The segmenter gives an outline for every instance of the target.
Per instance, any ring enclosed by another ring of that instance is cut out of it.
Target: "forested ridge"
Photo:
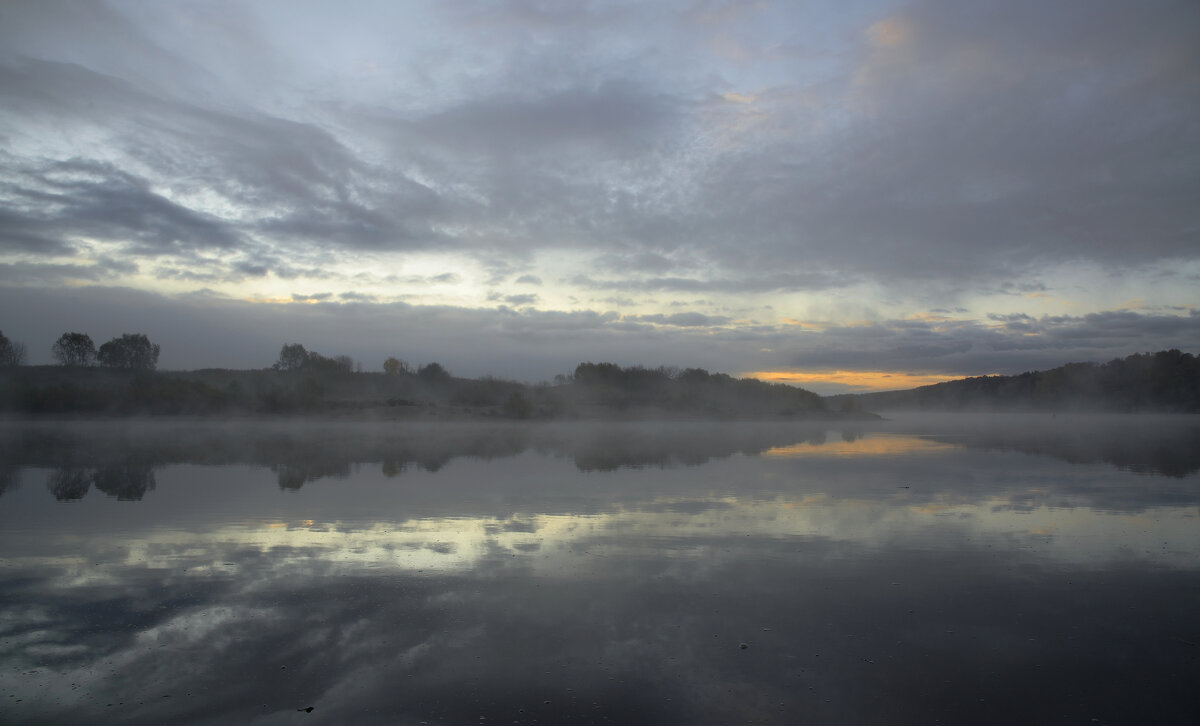
[[[849,398],[868,410],[1020,410],[1140,412],[1200,412],[1200,358],[1175,349],[1152,353],[1140,353],[1102,363],[1076,362],[1043,371],[1032,371],[1019,374],[973,377],[905,390],[830,397],[825,400],[835,406]]]

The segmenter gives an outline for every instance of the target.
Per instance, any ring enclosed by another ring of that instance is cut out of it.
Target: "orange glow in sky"
[[[747,373],[743,375],[766,381],[784,383],[805,387],[815,384],[830,384],[863,392],[906,389],[939,383],[964,377],[960,375],[947,375],[877,370],[879,371],[824,370],[822,371],[762,371]]]

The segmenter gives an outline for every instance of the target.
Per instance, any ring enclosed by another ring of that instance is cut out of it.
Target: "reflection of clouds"
[[[131,569],[175,573],[177,578],[199,581],[235,580],[250,588],[312,575],[351,576],[374,570],[432,574],[465,572],[505,559],[507,564],[544,577],[575,577],[593,570],[599,558],[657,558],[665,560],[712,557],[714,546],[738,556],[747,537],[785,549],[789,541],[825,540],[878,551],[916,541],[932,551],[952,550],[967,541],[996,548],[1034,553],[1039,558],[1076,565],[1103,566],[1114,561],[1145,560],[1159,566],[1195,568],[1200,560],[1200,533],[1195,526],[1198,507],[1158,507],[1139,515],[1083,508],[1013,507],[1005,497],[977,501],[910,501],[901,494],[891,501],[815,496],[766,500],[658,498],[640,507],[586,515],[554,514],[524,515],[510,520],[491,517],[433,517],[394,522],[274,522],[218,528],[210,531],[152,530],[126,538],[111,559],[94,565],[81,556],[12,558],[17,566],[56,572],[55,583],[64,588],[118,584]]]
[[[147,529],[111,543],[103,532],[80,544],[101,554],[87,564],[16,559],[9,565],[38,584],[25,592],[51,605],[0,610],[3,649],[0,686],[25,698],[27,706],[67,723],[110,702],[121,707],[98,722],[157,723],[183,712],[200,722],[247,722],[250,708],[269,722],[315,704],[313,723],[475,722],[531,718],[535,708],[605,706],[613,722],[639,723],[611,710],[629,702],[644,710],[640,722],[722,723],[753,713],[770,716],[798,684],[853,701],[858,688],[893,689],[901,671],[861,672],[868,657],[874,669],[914,670],[934,683],[956,679],[961,658],[1021,654],[1011,673],[1035,671],[1061,622],[1041,618],[1072,612],[1055,588],[1061,568],[1100,567],[1105,581],[1127,572],[1196,570],[1195,507],[1166,507],[1132,515],[1092,510],[1008,509],[1001,498],[974,503],[836,498],[825,495],[770,499],[657,497],[639,505],[586,516],[520,513],[507,517],[423,517],[394,522],[279,520],[202,530]],[[980,610],[1013,579],[1059,600],[1021,599],[1028,623]],[[1043,580],[1012,572],[1013,562],[1046,567]],[[107,604],[104,608],[66,609],[60,599]],[[563,722],[574,712],[545,712],[539,722]],[[88,629],[112,633],[101,642],[87,642]],[[81,580],[75,566],[89,567],[101,576]],[[659,694],[654,703],[635,703],[643,693]],[[1128,607],[1119,601],[1110,607],[1119,617]],[[1078,595],[1092,604],[1095,586]]]

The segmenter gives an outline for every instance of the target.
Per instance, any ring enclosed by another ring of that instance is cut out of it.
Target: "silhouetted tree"
[[[278,361],[273,366],[275,370],[284,371],[294,371],[299,370],[305,367],[309,361],[309,354],[303,345],[296,343],[294,344],[284,344],[281,349]]]
[[[418,367],[417,376],[422,379],[434,383],[440,383],[449,381],[451,377],[450,373],[442,366],[438,363],[432,362]]]
[[[574,381],[578,384],[588,386],[607,384],[615,385],[622,381],[622,370],[617,364],[605,362],[601,363],[593,363],[587,362],[578,364],[574,373]]]
[[[151,371],[155,369],[160,351],[160,346],[150,342],[145,334],[130,334],[126,333],[119,338],[115,338],[101,346],[97,354],[97,359],[101,365],[116,368]]]
[[[25,346],[21,343],[11,341],[0,331],[0,367],[16,367],[24,364],[26,356]]]
[[[70,332],[62,334],[52,347],[52,356],[63,366],[89,366],[94,363],[97,355],[96,347],[88,334],[75,332]]]
[[[301,369],[320,375],[333,375],[353,372],[356,362],[349,356],[341,355],[330,358],[324,356],[314,351],[309,351],[307,360]]]

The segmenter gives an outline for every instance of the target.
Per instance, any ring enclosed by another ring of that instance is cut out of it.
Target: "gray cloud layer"
[[[296,300],[316,301],[335,264],[372,252],[459,252],[493,272],[494,302],[532,307],[549,298],[552,274],[527,267],[536,253],[584,255],[594,264],[559,281],[576,294],[821,292],[866,283],[886,296],[1044,290],[1049,265],[1086,264],[1105,272],[1200,260],[1200,6],[1186,1],[949,2],[880,3],[852,10],[750,3],[572,4],[562,7],[515,1],[452,4],[353,2],[333,16],[319,4],[5,3],[0,13],[0,218],[0,281],[7,285],[102,284],[134,271],[205,286],[271,277],[297,281]],[[875,327],[826,330],[817,349],[806,340],[779,347],[759,330],[723,328],[732,316],[715,308],[684,315],[619,316],[605,326],[624,325],[633,356],[646,329],[702,327],[779,351],[779,364],[847,366],[847,356],[865,351],[932,368],[1025,360],[1018,326],[1036,326],[1034,341],[1058,340],[1056,354],[1127,353],[1149,345],[1193,340],[1194,313],[1103,313],[1069,318],[978,320],[935,332],[882,321]],[[513,324],[539,335],[549,320],[587,320],[592,313],[457,311],[493,331]],[[1109,341],[1069,345],[1068,331]],[[345,292],[337,299],[367,304],[371,292]],[[678,363],[694,351],[680,339]]]

